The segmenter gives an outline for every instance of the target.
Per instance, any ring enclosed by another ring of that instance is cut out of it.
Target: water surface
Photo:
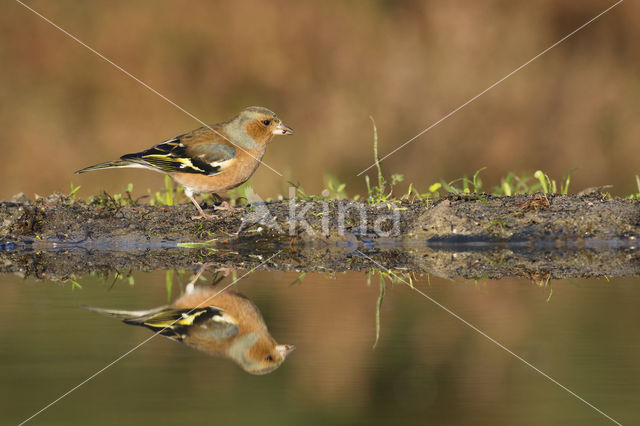
[[[388,282],[380,311],[379,339],[376,348],[376,309],[380,291],[379,277],[359,272],[299,275],[291,272],[255,271],[231,287],[251,299],[262,313],[272,336],[280,343],[294,344],[296,349],[275,372],[262,376],[251,376],[228,359],[217,358],[158,335],[33,419],[32,424],[67,424],[85,420],[95,424],[171,424],[191,422],[250,424],[426,424],[607,424],[608,419],[405,284]],[[640,347],[637,330],[640,278],[551,280],[551,286],[525,279],[479,280],[450,280],[424,275],[413,280],[415,287],[475,326],[613,418],[627,425],[639,421]],[[165,271],[132,272],[133,282],[89,275],[75,279],[79,285],[0,275],[3,292],[0,313],[3,345],[0,351],[1,407],[5,424],[17,424],[151,336],[151,331],[82,309],[82,305],[138,310],[159,306],[177,298],[196,266],[181,277],[174,273],[169,295]],[[217,286],[233,282],[230,276]]]

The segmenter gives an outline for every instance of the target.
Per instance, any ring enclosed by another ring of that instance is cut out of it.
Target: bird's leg
[[[210,264],[208,263],[203,263],[205,264],[201,264],[199,269],[192,280],[185,286],[185,293],[190,293],[195,289],[195,285],[204,271],[205,271]]]
[[[218,217],[214,215],[212,215],[206,214],[202,209],[193,196],[193,194],[189,191],[185,190],[185,194],[192,202],[197,209],[199,213],[199,215],[198,216],[194,216],[191,218],[195,220],[200,219],[213,219]]]
[[[198,281],[200,277],[207,268],[213,264],[211,263],[205,263],[201,264],[199,269],[196,273],[194,277],[185,287],[185,293],[190,293],[195,290],[195,286]],[[215,270],[216,274],[221,273],[222,276],[216,276],[211,284],[214,286],[216,285],[230,274],[235,269],[229,268],[219,268]]]

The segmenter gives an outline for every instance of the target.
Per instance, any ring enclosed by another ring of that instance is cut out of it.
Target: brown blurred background
[[[28,4],[205,122],[225,121],[246,105],[268,106],[296,130],[295,136],[276,139],[263,160],[284,174],[284,178],[261,166],[253,180],[255,191],[268,198],[284,192],[287,180],[302,184],[307,192],[320,192],[327,171],[347,183],[348,194],[364,193],[364,180],[355,174],[372,163],[370,114],[377,120],[384,155],[528,60],[611,5],[611,1],[415,1],[293,1],[183,2],[118,0],[106,3],[29,1]],[[493,186],[510,171],[530,173],[541,168],[556,179],[575,167],[571,189],[614,183],[613,194],[629,194],[636,186],[632,175],[640,173],[640,52],[638,48],[640,5],[625,2],[384,162],[386,173],[402,173],[421,190],[440,178],[451,180],[486,166],[484,186]],[[108,171],[80,176],[72,175],[77,169],[147,147],[201,125],[15,2],[7,3],[0,19],[0,89],[3,165],[0,171],[0,199],[20,192],[46,194],[56,190],[68,191],[70,182],[81,185],[83,198],[100,190],[119,192],[131,181],[137,194],[162,188],[162,176],[139,170]]]

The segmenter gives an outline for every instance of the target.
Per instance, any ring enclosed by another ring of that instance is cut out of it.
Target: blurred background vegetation
[[[263,160],[285,176],[281,178],[263,165],[253,178],[253,187],[263,198],[284,194],[288,179],[317,194],[324,186],[324,175],[329,172],[347,184],[347,194],[365,193],[364,180],[355,174],[372,163],[370,114],[376,118],[380,139],[380,155],[384,155],[611,5],[610,1],[565,0],[505,1],[324,1],[300,2],[295,0],[179,3],[166,1],[48,2],[37,0],[28,4],[205,122],[212,123],[228,119],[246,105],[268,106],[296,130],[295,136],[276,139]],[[529,173],[540,168],[556,179],[578,166],[572,177],[572,190],[614,183],[613,194],[629,194],[636,188],[633,176],[639,172],[640,96],[639,3],[625,2],[383,162],[386,172],[406,174],[399,190],[411,183],[421,191],[440,179],[451,180],[484,167],[485,187],[494,185],[510,171]],[[199,126],[198,122],[126,76],[14,1],[7,3],[0,19],[0,90],[3,162],[0,172],[0,199],[24,190],[29,197],[58,190],[68,192],[70,182],[82,185],[81,198],[100,191],[120,192],[132,181],[140,194],[163,187],[162,176],[138,170],[109,171],[81,176],[72,175],[76,169],[134,152]]]

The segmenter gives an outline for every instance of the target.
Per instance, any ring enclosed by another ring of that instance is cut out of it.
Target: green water
[[[214,357],[163,337],[156,336],[33,418],[29,424],[64,425],[72,423],[105,424],[275,424],[500,424],[608,424],[610,420],[405,284],[387,284],[380,312],[380,335],[376,348],[376,306],[380,292],[377,275],[368,283],[365,273],[308,274],[299,282],[295,273],[257,271],[231,286],[255,302],[277,342],[296,345],[296,349],[275,372],[262,376],[249,375],[228,359]],[[423,276],[414,280],[415,287],[624,425],[640,422],[640,342],[638,333],[640,278],[551,280],[552,290],[525,279],[483,280],[447,280]],[[148,338],[153,332],[79,308],[84,305],[123,309],[149,309],[178,297],[193,268],[182,279],[176,275],[169,296],[164,271],[133,272],[134,282],[88,276],[77,278],[82,288],[65,283],[23,279],[14,275],[1,276],[0,410],[3,424],[19,424]],[[230,276],[219,286],[233,282]]]

